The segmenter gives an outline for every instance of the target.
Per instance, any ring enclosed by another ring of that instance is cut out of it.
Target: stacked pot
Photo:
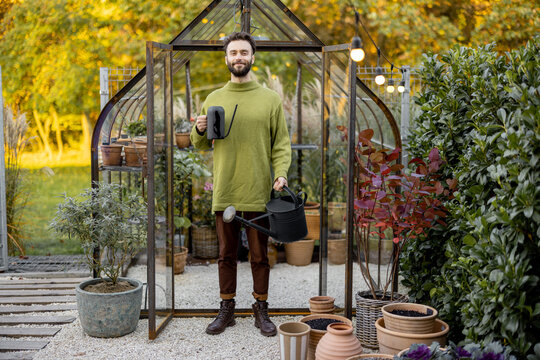
[[[380,352],[388,354],[398,354],[400,351],[409,347],[414,343],[421,344],[431,345],[432,342],[437,342],[442,346],[446,345],[446,339],[449,329],[448,325],[437,317],[438,313],[436,309],[426,305],[410,303],[392,303],[382,307],[383,317],[378,319],[375,324],[377,331],[377,336]]]

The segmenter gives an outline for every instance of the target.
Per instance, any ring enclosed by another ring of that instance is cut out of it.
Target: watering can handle
[[[294,202],[295,206],[295,208],[298,208],[300,205],[298,201],[297,195],[295,195],[291,189],[286,186],[283,186],[283,190],[284,190],[289,193],[289,194],[292,198]],[[304,204],[307,197],[307,194],[304,193]],[[302,193],[304,192],[300,192],[299,195]]]

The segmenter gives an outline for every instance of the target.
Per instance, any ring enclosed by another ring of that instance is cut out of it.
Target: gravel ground
[[[62,330],[51,340],[47,347],[36,354],[35,359],[116,359],[240,359],[279,359],[278,337],[263,337],[253,324],[253,318],[236,318],[236,325],[227,329],[223,334],[213,336],[205,334],[205,328],[212,319],[204,318],[174,318],[154,341],[148,340],[148,321],[144,319],[140,321],[135,332],[119,338],[108,339],[94,338],[86,335],[81,328],[79,319],[70,324],[62,326]],[[272,268],[270,278],[269,303],[271,308],[284,307],[309,307],[309,298],[318,294],[318,264],[297,267],[279,263]],[[219,293],[216,263],[205,266],[188,266],[183,274],[174,277],[176,298],[175,302],[176,308],[217,308],[219,303]],[[253,302],[251,273],[249,263],[240,263],[238,271],[237,308],[250,308]],[[345,275],[344,265],[328,265],[328,295],[336,297],[336,306],[343,306]],[[130,269],[128,276],[146,282],[146,266],[135,266]],[[354,263],[354,291],[362,290],[366,288],[358,267]],[[272,318],[276,325],[290,321],[297,321],[303,316],[277,316]],[[164,289],[166,275],[158,274],[157,281]],[[164,299],[163,292],[158,292],[158,303],[164,303]],[[77,315],[76,311],[57,313],[61,315]],[[374,265],[372,272],[377,271]]]

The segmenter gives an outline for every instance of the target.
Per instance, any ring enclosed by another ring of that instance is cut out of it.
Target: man
[[[222,106],[225,111],[225,129],[229,127],[236,105],[238,105],[230,133],[226,138],[214,141],[214,182],[212,210],[216,215],[216,226],[219,243],[219,255],[218,266],[221,303],[218,316],[206,329],[207,334],[220,334],[228,327],[235,324],[234,315],[236,288],[237,256],[238,238],[241,226],[239,222],[225,223],[223,219],[223,209],[232,204],[243,217],[250,220],[263,214],[272,188],[279,192],[287,183],[287,173],[291,160],[291,149],[289,136],[280,97],[277,93],[263,87],[251,78],[250,69],[255,60],[255,40],[247,33],[241,32],[232,34],[224,40],[225,62],[231,74],[231,80],[224,87],[213,92],[208,96],[203,106],[202,115],[198,116],[191,134],[191,141],[197,149],[210,149],[213,143],[206,136],[207,123],[206,114],[209,106]],[[277,329],[269,318],[267,300],[270,268],[267,255],[268,236],[250,228],[246,228],[251,258],[251,266],[253,281],[253,295],[256,301],[252,306],[255,317],[255,324],[264,336],[274,336]],[[268,219],[264,218],[254,222],[264,227],[268,228]]]

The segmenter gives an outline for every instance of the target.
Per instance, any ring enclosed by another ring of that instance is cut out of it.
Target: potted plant
[[[421,334],[431,333],[433,330],[438,312],[435,308],[426,305],[413,303],[394,303],[383,306],[381,310],[383,315],[386,329],[392,330],[394,331]]]
[[[175,137],[178,148],[186,148],[190,146],[190,134],[192,126],[191,122],[184,118],[179,118],[175,124]]]
[[[200,194],[193,195],[193,219],[194,219],[192,235],[193,241],[193,256],[201,258],[217,258],[219,254],[219,247],[215,227],[215,216],[211,210],[212,206],[212,202],[213,184],[210,182],[205,182],[204,187],[201,189]]]
[[[131,145],[124,147],[125,158],[126,162],[126,166],[130,166],[137,167],[143,166],[146,160],[146,150],[147,144],[146,133],[147,129],[145,120],[141,119],[141,120],[134,121],[126,125],[126,132],[131,139]]]
[[[77,306],[83,330],[89,335],[99,337],[115,337],[127,334],[135,330],[140,314],[142,298],[142,284],[139,280],[120,277],[123,266],[128,263],[137,252],[146,247],[147,207],[139,193],[131,192],[123,185],[100,183],[97,187],[86,190],[76,198],[64,196],[64,201],[58,205],[58,209],[50,227],[56,234],[79,240],[84,251],[86,264],[97,273],[98,278],[84,281],[76,287]],[[94,250],[98,247],[103,250],[103,257],[94,257]]]
[[[414,344],[410,347],[400,352],[395,359],[400,360],[435,359],[439,359],[443,360],[450,359],[465,359],[469,360],[492,359],[498,359],[513,360],[517,359],[511,353],[511,348],[502,346],[499,342],[493,342],[482,345],[474,343],[470,343],[462,347],[450,342],[447,347],[441,348],[438,343],[434,343],[429,346],[422,344]]]
[[[380,308],[390,302],[404,302],[406,298],[391,291],[397,287],[397,269],[401,250],[408,239],[425,235],[428,229],[438,224],[445,225],[443,218],[447,215],[441,199],[450,199],[458,181],[452,179],[446,180],[446,189],[439,178],[438,171],[443,164],[437,148],[431,149],[427,162],[419,158],[412,159],[409,163],[412,167],[409,174],[402,172],[404,166],[395,162],[399,159],[399,147],[390,152],[386,149],[376,149],[371,142],[374,132],[370,128],[359,133],[355,153],[355,175],[356,181],[354,191],[354,226],[360,269],[369,291],[356,293],[357,308],[358,334],[361,343],[369,348],[377,346],[376,330],[374,326],[375,321],[382,316]],[[374,238],[379,241],[379,248],[382,240],[386,238],[391,239],[394,244],[395,252],[387,268],[387,274],[383,283],[376,282],[369,269],[369,241]],[[347,128],[338,126],[341,131],[347,136]]]

